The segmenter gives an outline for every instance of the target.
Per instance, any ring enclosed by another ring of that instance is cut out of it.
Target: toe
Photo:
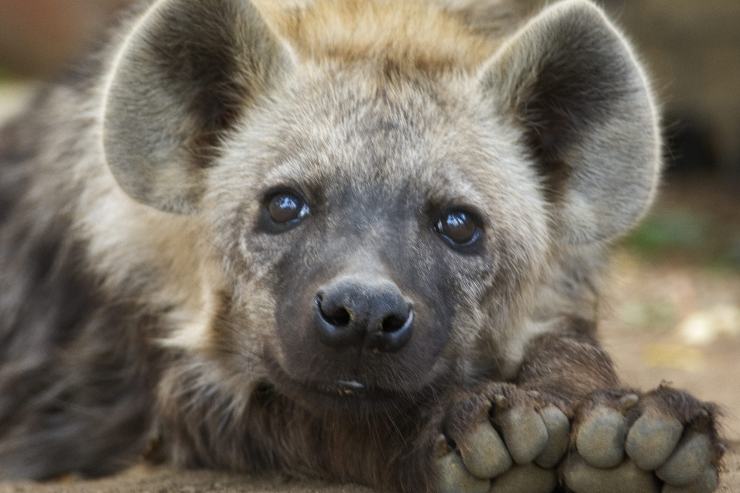
[[[655,413],[649,413],[642,416],[633,424],[627,436],[625,449],[630,458],[642,469],[652,471],[663,465],[667,461],[679,442],[683,431],[683,425],[675,418]]]
[[[718,473],[712,468],[707,470],[699,480],[687,486],[682,487],[678,487],[670,485],[665,485],[661,493],[711,493],[717,490],[719,486],[719,480]]]
[[[659,486],[652,473],[641,470],[632,461],[625,461],[617,467],[609,469],[600,469],[592,467],[576,454],[571,454],[567,459],[563,469],[564,479],[569,489],[576,493],[659,493]]]
[[[539,414],[532,407],[524,406],[517,406],[500,414],[497,418],[497,423],[500,427],[507,447],[514,461],[518,464],[526,464],[535,460],[545,448],[548,442],[548,432],[545,424]]]
[[[545,448],[536,459],[536,463],[543,468],[552,468],[556,466],[564,456],[569,444],[570,436],[570,423],[568,418],[561,410],[554,406],[548,406],[540,412],[541,417],[545,425],[548,436],[548,440]]]
[[[492,491],[499,493],[551,493],[557,488],[557,476],[554,470],[543,469],[535,465],[531,465],[517,466],[499,478],[494,482]]]
[[[457,440],[458,445],[463,462],[470,473],[479,478],[493,478],[502,474],[511,468],[512,460],[503,441],[488,420],[482,422],[467,433],[463,439]]]
[[[712,450],[710,438],[705,434],[689,430],[681,440],[676,449],[667,462],[656,471],[657,476],[668,484],[675,486],[687,486],[699,480],[706,471],[711,468]]]
[[[488,493],[490,489],[490,481],[477,478],[468,472],[460,457],[459,457],[456,452],[452,452],[438,459],[436,463],[439,481],[438,493]]]
[[[590,411],[590,412],[580,425],[577,433],[576,444],[579,453],[590,465],[601,468],[611,468],[620,464],[624,456],[624,446],[627,428],[624,416],[617,410],[603,406],[599,406]]]

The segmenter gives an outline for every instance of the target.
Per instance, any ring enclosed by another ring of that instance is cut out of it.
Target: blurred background
[[[652,74],[665,114],[667,173],[660,202],[641,227],[622,243],[615,258],[610,283],[610,300],[604,314],[604,338],[614,355],[627,382],[645,388],[667,381],[691,390],[703,398],[719,401],[728,413],[728,436],[740,444],[740,0],[603,0],[604,5],[627,31]],[[116,12],[131,0],[0,0],[0,117],[12,113],[23,104],[34,82],[51,77],[77,57]],[[535,0],[516,0],[527,10],[542,2]]]

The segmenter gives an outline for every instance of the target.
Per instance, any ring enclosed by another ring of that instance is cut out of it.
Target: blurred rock
[[[710,309],[704,310],[693,314],[680,323],[678,330],[679,334],[683,341],[688,344],[700,346],[708,345],[723,337],[731,337],[736,338],[740,337],[740,308],[736,306],[726,305],[720,305]]]

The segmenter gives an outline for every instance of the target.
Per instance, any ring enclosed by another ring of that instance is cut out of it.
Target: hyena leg
[[[581,400],[600,388],[616,386],[617,380],[610,358],[589,335],[589,327],[573,321],[564,332],[539,337],[529,344],[517,380],[512,383],[490,383],[476,390],[462,393],[449,410],[443,429],[448,446],[440,442],[437,450],[439,487],[440,492],[486,492],[491,485],[496,492],[549,493],[559,488],[557,470],[569,447],[571,432],[570,421]]]
[[[714,405],[700,401],[684,392],[662,386],[657,389],[642,395],[627,389],[618,388],[598,391],[585,400],[575,415],[573,439],[574,448],[563,467],[564,477],[569,488],[577,493],[595,492],[644,493],[656,492],[671,493],[710,493],[718,488],[719,478],[718,471],[724,448],[717,432],[717,411]]]
[[[444,430],[453,447],[440,447],[438,466],[439,489],[443,492],[485,492],[491,482],[496,492],[549,493],[562,486],[576,493],[709,493],[717,489],[718,470],[723,450],[717,431],[715,406],[700,401],[685,393],[664,387],[643,395],[620,386],[609,357],[591,336],[588,328],[576,323],[567,331],[540,337],[530,344],[518,377],[513,384],[492,384],[479,391],[462,397],[452,407]],[[560,463],[560,473],[556,476],[551,469]]]

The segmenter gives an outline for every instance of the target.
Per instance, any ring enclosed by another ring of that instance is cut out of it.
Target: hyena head
[[[121,187],[133,198],[165,213],[185,214],[204,224],[206,243],[223,258],[220,269],[226,283],[210,287],[222,300],[206,337],[216,364],[232,375],[261,368],[261,377],[290,394],[317,402],[413,400],[438,387],[501,365],[522,316],[536,304],[533,294],[562,254],[607,242],[631,227],[652,200],[659,167],[659,139],[649,87],[626,42],[595,6],[584,0],[567,0],[547,9],[505,40],[468,27],[455,12],[429,0],[317,0],[290,5],[242,0],[160,0],[139,20],[117,57],[105,94],[104,143],[108,164]]]

